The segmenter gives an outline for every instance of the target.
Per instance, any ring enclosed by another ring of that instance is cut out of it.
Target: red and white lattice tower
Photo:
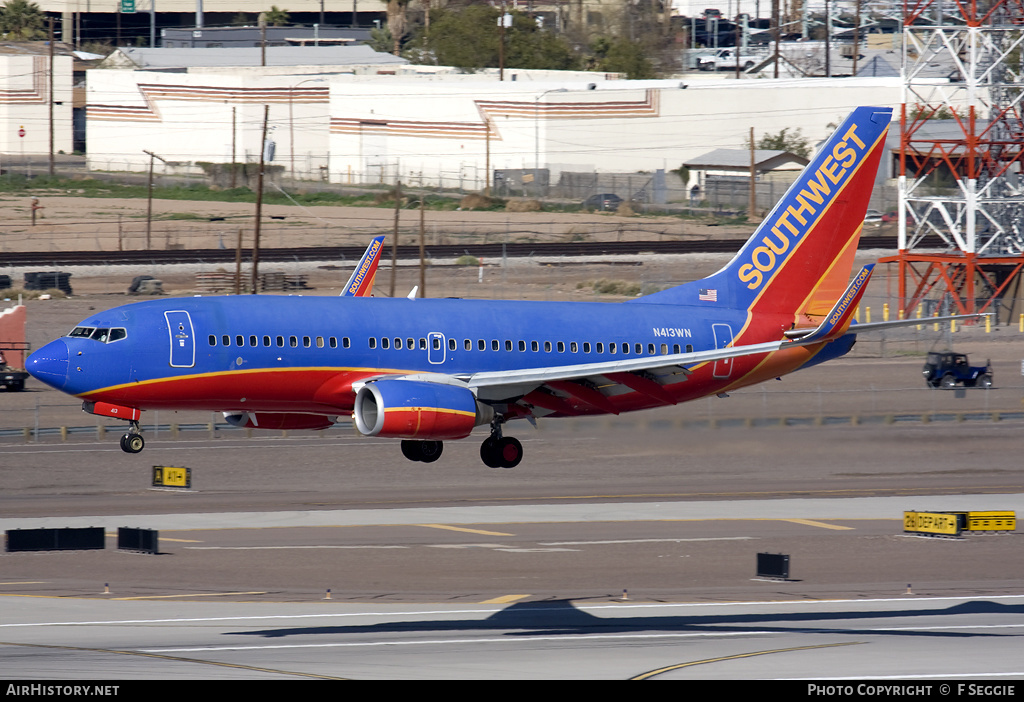
[[[1024,0],[924,0],[904,3],[904,33],[902,71],[904,86],[899,174],[899,254],[881,261],[899,264],[899,310],[907,317],[926,299],[939,302],[952,313],[996,312],[1004,323],[1019,312],[1024,251],[1024,123],[1022,116],[1024,96]],[[950,119],[955,126],[948,134],[935,129],[935,118]],[[948,187],[934,187],[934,175],[944,173]],[[930,254],[937,237],[944,243],[945,252]],[[942,65],[945,75],[935,76],[934,67]]]

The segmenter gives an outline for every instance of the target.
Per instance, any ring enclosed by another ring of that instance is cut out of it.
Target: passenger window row
[[[427,350],[427,340],[424,338],[420,338],[417,345],[416,339],[410,337],[405,339],[398,337],[392,339],[385,337],[378,339],[371,336],[368,340],[368,347],[371,349],[376,349],[379,343],[381,349],[388,349],[393,348],[397,350],[406,349],[410,350],[417,349]],[[434,348],[439,348],[439,340],[434,338]]]
[[[473,340],[466,338],[462,345],[464,350],[490,351],[520,351],[545,352],[597,354],[636,354],[659,355],[678,354],[683,352],[680,344],[672,344],[671,351],[668,344],[641,343],[615,342],[583,342],[519,341],[491,339],[489,343],[483,339]],[[217,336],[212,334],[208,338],[210,346],[239,347],[273,347],[338,348],[339,342],[337,337],[284,336],[228,335]],[[368,337],[369,349],[426,350],[428,346],[427,338]],[[454,351],[458,349],[457,339],[448,338],[448,349]],[[441,350],[441,339],[433,336],[431,345],[436,350]],[[351,347],[350,337],[341,337],[341,347],[347,349]],[[693,346],[687,343],[685,353],[693,353]]]
[[[241,335],[221,335],[218,345],[218,336],[210,333],[208,340],[210,346],[239,347],[285,347],[298,348],[300,344],[304,348],[321,348],[328,347],[333,349],[338,347],[339,341],[337,337],[284,336],[280,335],[273,336],[267,335],[260,336],[254,335],[245,336]],[[350,348],[351,344],[349,337],[341,337],[341,348]]]
[[[606,345],[602,342],[567,342],[535,341],[527,342],[523,340],[516,342],[507,339],[502,342],[492,338],[489,343],[485,339],[472,340],[467,338],[463,340],[463,349],[467,351],[484,351],[488,350],[497,351],[504,350],[510,352],[517,348],[521,352],[530,351],[539,352],[543,346],[544,352],[564,352],[588,354],[592,353],[603,354],[607,351],[611,354],[643,354],[646,346],[641,343],[622,343],[610,342]],[[427,349],[427,339],[419,338],[417,346],[413,338],[383,338],[369,337],[367,346],[371,349],[404,349]],[[670,353],[668,344],[664,343],[659,345],[648,343],[645,350],[648,355],[666,355]],[[452,351],[458,350],[458,343],[456,339],[448,338],[448,349]],[[441,350],[441,340],[438,336],[431,339],[433,350]],[[683,353],[680,344],[672,344],[671,354]],[[693,353],[693,345],[686,344],[686,353]]]

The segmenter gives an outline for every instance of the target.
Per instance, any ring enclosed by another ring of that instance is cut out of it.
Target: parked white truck
[[[737,51],[734,47],[715,50],[711,53],[697,55],[696,62],[697,69],[705,71],[727,70],[735,70],[738,60],[740,69],[745,71],[762,61],[762,57]]]

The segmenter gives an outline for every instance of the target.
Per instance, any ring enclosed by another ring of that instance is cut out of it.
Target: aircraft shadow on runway
[[[576,635],[596,632],[611,633],[646,631],[668,631],[681,632],[720,631],[731,625],[757,626],[759,630],[771,632],[833,633],[876,635],[956,637],[998,636],[1018,636],[1013,634],[912,630],[860,629],[853,626],[828,626],[829,622],[867,622],[871,620],[944,616],[994,614],[1005,616],[1024,614],[1024,604],[1007,605],[983,600],[962,603],[945,608],[828,612],[795,612],[685,616],[598,617],[577,609],[569,599],[542,602],[529,602],[512,605],[484,620],[399,621],[366,625],[296,627],[226,633],[270,638],[332,634],[467,631],[502,631],[509,636],[545,634],[550,635]],[[782,626],[807,621],[805,626]]]

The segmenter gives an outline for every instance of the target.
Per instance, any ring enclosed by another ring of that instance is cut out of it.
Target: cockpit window
[[[88,338],[104,343],[110,343],[127,337],[126,329],[122,328],[105,328],[83,327],[75,327],[68,335],[69,337]]]

